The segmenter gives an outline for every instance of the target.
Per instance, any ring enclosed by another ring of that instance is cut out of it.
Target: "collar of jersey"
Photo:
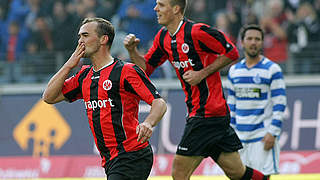
[[[173,35],[170,34],[170,31],[169,33],[171,37],[176,35],[177,33],[180,29],[184,22],[184,18],[183,20],[181,20],[179,24],[177,29]]]
[[[102,67],[98,70],[95,70],[93,66],[92,68],[93,72],[97,72],[101,70],[102,69],[103,69],[108,66],[112,64],[114,62],[114,58],[112,58],[112,60],[107,64]]]
[[[252,67],[250,68],[247,67],[246,62],[246,57],[242,63],[242,67],[243,66],[247,69],[251,69],[259,65],[260,64],[262,64],[265,59],[264,55],[259,61],[259,62]]]

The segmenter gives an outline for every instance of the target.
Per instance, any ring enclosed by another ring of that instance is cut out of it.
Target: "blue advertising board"
[[[1,121],[0,132],[0,156],[16,156],[24,155],[28,156],[55,155],[75,155],[96,154],[93,138],[91,134],[85,112],[85,108],[83,102],[79,101],[72,103],[62,102],[55,105],[49,105],[43,102],[40,94],[2,95],[0,99],[0,117]],[[286,117],[283,126],[283,131],[280,140],[283,151],[307,150],[320,150],[320,86],[293,86],[287,88],[288,105],[286,111]],[[184,93],[180,90],[163,90],[159,93],[167,100],[168,106],[168,110],[164,118],[155,129],[152,137],[150,141],[155,152],[160,154],[167,153],[174,153],[183,132],[185,122],[186,108],[184,101]],[[150,107],[146,104],[142,102],[140,106],[139,118],[141,121],[145,118]]]

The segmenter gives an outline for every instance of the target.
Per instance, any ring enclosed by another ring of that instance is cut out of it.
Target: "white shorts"
[[[279,172],[279,162],[280,148],[279,144],[278,139],[276,139],[274,147],[268,151],[264,150],[264,143],[261,141],[256,142],[252,143],[243,143],[243,149],[239,149],[240,156],[242,161],[245,165],[260,171],[261,172],[265,175],[278,174]]]

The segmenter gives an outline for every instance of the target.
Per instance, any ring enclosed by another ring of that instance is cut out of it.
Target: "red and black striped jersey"
[[[105,67],[98,71],[94,71],[92,66],[83,66],[79,72],[65,81],[62,91],[67,100],[72,102],[78,99],[83,99],[86,110],[89,123],[96,145],[102,158],[102,167],[109,160],[115,158],[118,154],[126,152],[135,151],[146,147],[148,142],[143,143],[137,142],[136,128],[139,124],[138,119],[139,101],[143,99],[146,103],[151,104],[153,100],[161,97],[156,89],[144,72],[137,66],[131,63],[126,63],[116,58],[113,63]]]
[[[188,117],[212,117],[225,116],[228,114],[229,110],[224,97],[221,80],[219,72],[216,72],[204,79],[196,86],[192,86],[183,80],[182,76],[186,71],[191,70],[198,71],[206,67],[216,60],[217,56],[224,55],[233,60],[237,60],[239,56],[238,51],[234,45],[224,34],[224,33],[205,24],[192,22],[186,19],[184,19],[181,23],[176,33],[171,35],[166,28],[162,28],[156,35],[152,46],[144,57],[146,60],[146,72],[149,76],[154,70],[154,69],[162,64],[167,60],[169,60],[175,70],[185,94],[185,100],[188,110]]]

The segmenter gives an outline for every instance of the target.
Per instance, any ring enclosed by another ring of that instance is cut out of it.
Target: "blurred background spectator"
[[[207,10],[208,6],[207,1],[205,0],[197,0],[195,1],[188,1],[187,9],[186,12],[186,16],[196,22],[207,23],[205,24],[210,24],[211,22],[210,12]]]
[[[1,78],[3,82],[14,83],[18,81],[21,76],[21,68],[20,61],[25,50],[25,46],[26,40],[28,36],[28,33],[26,29],[21,22],[21,24],[20,25],[17,21],[11,20],[13,21],[10,21],[6,29],[3,30],[1,34],[0,57],[4,61],[3,66],[3,74],[2,78]]]
[[[262,28],[265,32],[264,41],[264,55],[277,63],[281,66],[283,71],[286,71],[285,64],[288,58],[288,54],[287,47],[288,46],[287,35],[288,20],[284,10],[284,2],[281,0],[268,0],[265,7],[267,7],[263,15],[260,19],[260,23]]]
[[[319,63],[320,65],[319,52],[320,40],[320,23],[319,18],[315,10],[310,2],[304,2],[296,9],[295,14],[289,12],[291,16],[289,23],[288,31],[289,41],[289,49],[292,53],[292,57],[296,63],[294,66],[296,70],[296,73],[315,73],[319,72],[320,68]]]
[[[156,14],[153,10],[156,0],[0,0],[0,83],[12,83],[33,82],[44,83],[68,58],[77,44],[77,33],[80,22],[86,17],[98,16],[108,19],[115,25],[116,35],[111,53],[123,60],[129,60],[128,55],[123,46],[123,38],[129,33],[135,33],[141,40],[140,48],[145,50],[149,48],[155,34],[161,27],[157,22]],[[223,1],[201,0],[189,0],[186,16],[193,21],[206,23],[219,29],[230,37],[233,42],[241,49],[238,33],[242,25],[251,23],[260,24],[265,31],[265,44],[264,55],[283,66],[284,74],[320,74],[320,0],[227,0]],[[174,78],[169,62],[150,78],[164,78],[169,79]],[[222,75],[226,75],[227,68],[222,71]],[[85,58],[81,63],[88,63]]]
[[[128,33],[132,33],[136,35],[140,40],[140,48],[145,50],[149,48],[150,44],[160,27],[157,22],[156,14],[153,9],[156,3],[156,0],[123,0],[119,8],[118,15],[120,22],[120,27],[124,32]]]

